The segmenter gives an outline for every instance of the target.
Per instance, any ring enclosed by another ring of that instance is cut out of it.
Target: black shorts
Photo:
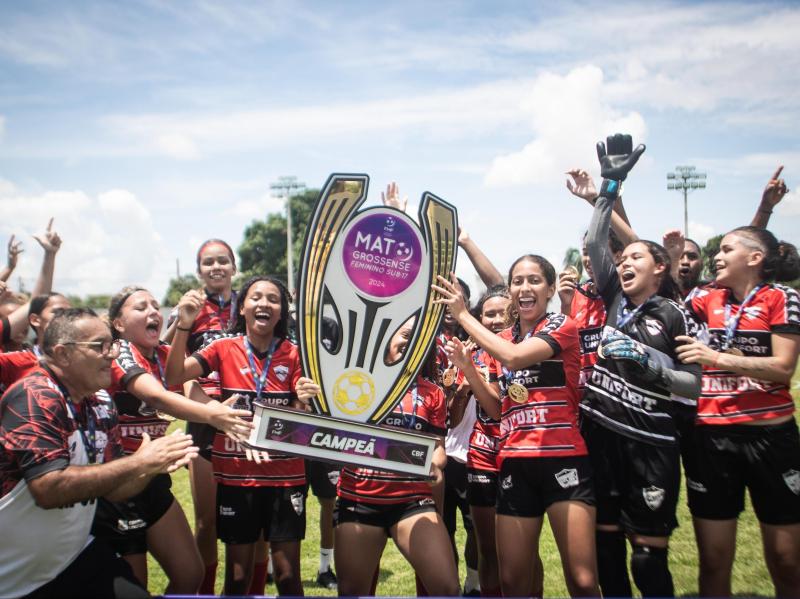
[[[416,514],[436,511],[435,501],[430,497],[398,504],[374,504],[357,502],[339,497],[334,512],[334,526],[349,522],[353,522],[383,528],[388,536],[392,527],[402,520]]]
[[[307,459],[305,462],[305,468],[306,478],[313,493],[318,499],[334,499],[336,496],[336,490],[339,477],[341,470],[341,466],[321,461]]]
[[[112,502],[102,498],[99,499],[92,530],[94,536],[104,539],[121,555],[133,555],[147,552],[146,532],[148,528],[158,522],[170,508],[175,499],[171,491],[172,480],[168,474],[159,474],[154,477],[143,491],[123,502]]]
[[[445,488],[443,511],[443,519],[448,532],[451,536],[455,534],[457,526],[457,511],[461,512],[464,530],[469,532],[473,529],[473,525],[469,508],[469,503],[467,499],[467,469],[465,464],[452,458],[448,457],[446,467],[444,472]]]
[[[186,433],[191,435],[193,439],[193,444],[200,448],[199,456],[211,462],[212,448],[217,429],[210,425],[204,423],[186,422]]]
[[[218,538],[226,544],[244,544],[257,542],[263,530],[264,539],[271,542],[281,542],[300,541],[305,537],[306,517],[305,507],[307,490],[305,485],[285,487],[248,487],[217,484],[217,511],[216,522]]]
[[[53,597],[97,597],[121,599],[134,599],[150,597],[149,593],[141,586],[128,563],[118,555],[110,545],[102,539],[95,539],[73,560],[71,564],[54,579],[24,597],[27,599],[49,599]]]
[[[587,456],[569,456],[567,457],[523,457],[507,458],[503,460],[498,477],[499,482],[496,509],[498,514],[519,517],[537,518],[542,517],[549,506],[559,501],[580,501],[591,506],[595,504],[592,483],[592,470]]]
[[[769,525],[800,524],[800,438],[796,422],[792,420],[783,424],[765,426],[751,425],[708,425],[696,427],[691,462],[686,471],[688,503],[693,516],[713,520],[735,519],[744,509],[745,488],[749,489],[754,510],[759,521]]]
[[[494,471],[481,470],[472,468],[468,468],[467,475],[467,498],[470,506],[481,507],[495,507],[497,496],[497,489],[498,473]]]
[[[593,471],[597,498],[597,525],[619,525],[628,533],[648,536],[667,537],[677,526],[676,510],[680,483],[680,451],[678,446],[658,446],[629,438],[585,418],[582,427],[582,432],[588,447]]]

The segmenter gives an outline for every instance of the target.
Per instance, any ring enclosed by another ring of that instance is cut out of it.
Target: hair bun
[[[775,275],[776,280],[782,282],[791,281],[800,278],[800,256],[795,246],[789,242],[781,241],[778,244],[778,258]]]

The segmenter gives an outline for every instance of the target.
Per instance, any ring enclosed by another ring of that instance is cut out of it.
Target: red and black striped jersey
[[[500,422],[488,416],[476,399],[475,406],[476,418],[470,438],[467,456],[467,467],[491,471],[498,471],[497,458],[499,450]],[[482,349],[477,349],[473,354],[472,359],[477,369],[487,382],[493,383],[498,381],[497,363]]]
[[[425,480],[415,476],[364,468],[343,468],[338,484],[338,496],[358,502],[380,504],[396,504],[432,497],[430,484]],[[382,421],[384,425],[444,436],[446,423],[446,404],[444,394],[441,387],[418,375],[416,381],[391,413]]]
[[[545,341],[555,352],[551,358],[524,368],[512,370],[499,366],[505,380],[500,431],[500,448],[498,463],[508,457],[554,457],[584,455],[588,452],[577,425],[579,396],[577,387],[580,367],[580,354],[578,332],[574,321],[562,313],[547,313],[534,328],[531,336]],[[523,385],[528,391],[527,400],[523,403],[517,403],[507,393],[507,388],[513,384]],[[502,338],[517,343],[521,341],[515,333],[516,326],[498,333]]]
[[[116,411],[109,397],[102,391],[78,403],[72,402],[63,386],[47,367],[38,367],[9,388],[0,401],[0,498],[12,491],[22,479],[29,480],[51,471],[64,469],[70,465],[84,465],[91,462],[90,455],[94,454],[96,463],[108,462],[122,455],[122,451]],[[89,423],[90,418],[94,429],[93,447],[87,448],[83,443],[90,442]],[[71,402],[74,412],[67,405],[67,401]]]
[[[128,384],[141,374],[148,373],[166,387],[163,374],[170,346],[162,343],[157,347],[153,359],[146,358],[135,345],[125,340],[120,340],[120,355],[112,363],[112,383],[108,390],[118,410],[123,447],[127,455],[136,451],[141,443],[143,433],[147,433],[152,439],[164,436],[170,423],[159,415],[157,410],[135,396],[127,390]],[[181,394],[180,385],[169,389]]]
[[[258,464],[247,460],[243,447],[218,431],[215,436],[212,454],[212,462],[217,483],[233,486],[293,486],[305,484],[304,459],[271,452],[269,462]],[[202,366],[204,375],[214,371],[219,373],[223,401],[235,394],[239,394],[241,398],[235,407],[253,411],[253,402],[256,398],[256,383],[251,369],[244,335],[218,337],[192,355]],[[267,375],[260,399],[263,403],[280,407],[290,407],[296,398],[295,388],[301,373],[300,357],[296,346],[287,339],[275,339],[276,346],[270,357],[269,352],[253,352],[253,360],[259,377],[269,359]]]
[[[786,385],[704,366],[701,396],[698,401],[697,424],[720,425],[771,419],[792,414],[796,408],[789,389]],[[761,287],[745,306],[732,340],[731,347],[740,350],[745,357],[772,357],[772,333],[800,335],[800,295],[796,290],[782,285],[768,284]],[[732,302],[728,288],[697,287],[687,298],[686,303],[689,310],[709,326],[709,346],[720,352],[725,334],[726,310],[733,317],[737,316],[741,306]]]
[[[576,324],[580,341],[581,369],[578,385],[579,391],[582,393],[597,358],[596,350],[602,337],[603,328],[606,320],[606,311],[602,296],[590,290],[593,286],[590,281],[577,287],[573,299],[569,316]]]
[[[30,350],[24,350],[14,352],[0,353],[0,392],[4,391],[27,374],[38,367],[38,358],[34,352]]]

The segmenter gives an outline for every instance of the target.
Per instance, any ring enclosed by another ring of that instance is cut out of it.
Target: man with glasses
[[[42,346],[43,359],[41,365],[12,386],[0,400],[0,530],[4,531],[0,549],[0,596],[50,597],[57,596],[145,597],[149,595],[137,582],[129,566],[103,542],[89,536],[98,496],[120,501],[137,493],[158,473],[174,471],[198,455],[190,436],[178,433],[152,441],[146,436],[138,452],[123,458],[115,407],[102,389],[110,385],[112,360],[119,354],[119,345],[113,341],[108,327],[91,309],[66,309],[54,317],[45,331]]]

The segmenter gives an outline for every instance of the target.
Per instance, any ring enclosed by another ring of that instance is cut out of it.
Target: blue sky
[[[52,215],[64,240],[55,287],[69,293],[110,293],[129,283],[145,284],[161,297],[179,259],[182,271],[193,270],[196,247],[207,237],[222,237],[237,247],[246,224],[282,206],[269,192],[269,184],[282,175],[294,175],[311,187],[320,187],[331,172],[365,172],[371,176],[370,201],[379,203],[381,188],[394,179],[413,205],[426,189],[458,206],[461,223],[503,271],[520,253],[539,252],[559,264],[566,248],[576,244],[591,215],[589,207],[566,192],[564,171],[575,165],[597,173],[594,143],[610,132],[625,129],[649,148],[626,184],[625,199],[631,221],[640,236],[657,239],[667,227],[682,227],[682,196],[666,189],[665,173],[686,162],[708,173],[708,188],[690,198],[690,234],[700,241],[749,221],[765,183],[779,163],[791,191],[773,215],[770,228],[780,237],[797,243],[800,220],[800,93],[800,6],[790,3],[714,2],[709,3],[357,2],[42,2],[0,3],[0,244],[15,232],[27,245],[18,273],[30,288],[41,256],[30,236]],[[471,282],[475,276],[462,254],[458,272]]]

